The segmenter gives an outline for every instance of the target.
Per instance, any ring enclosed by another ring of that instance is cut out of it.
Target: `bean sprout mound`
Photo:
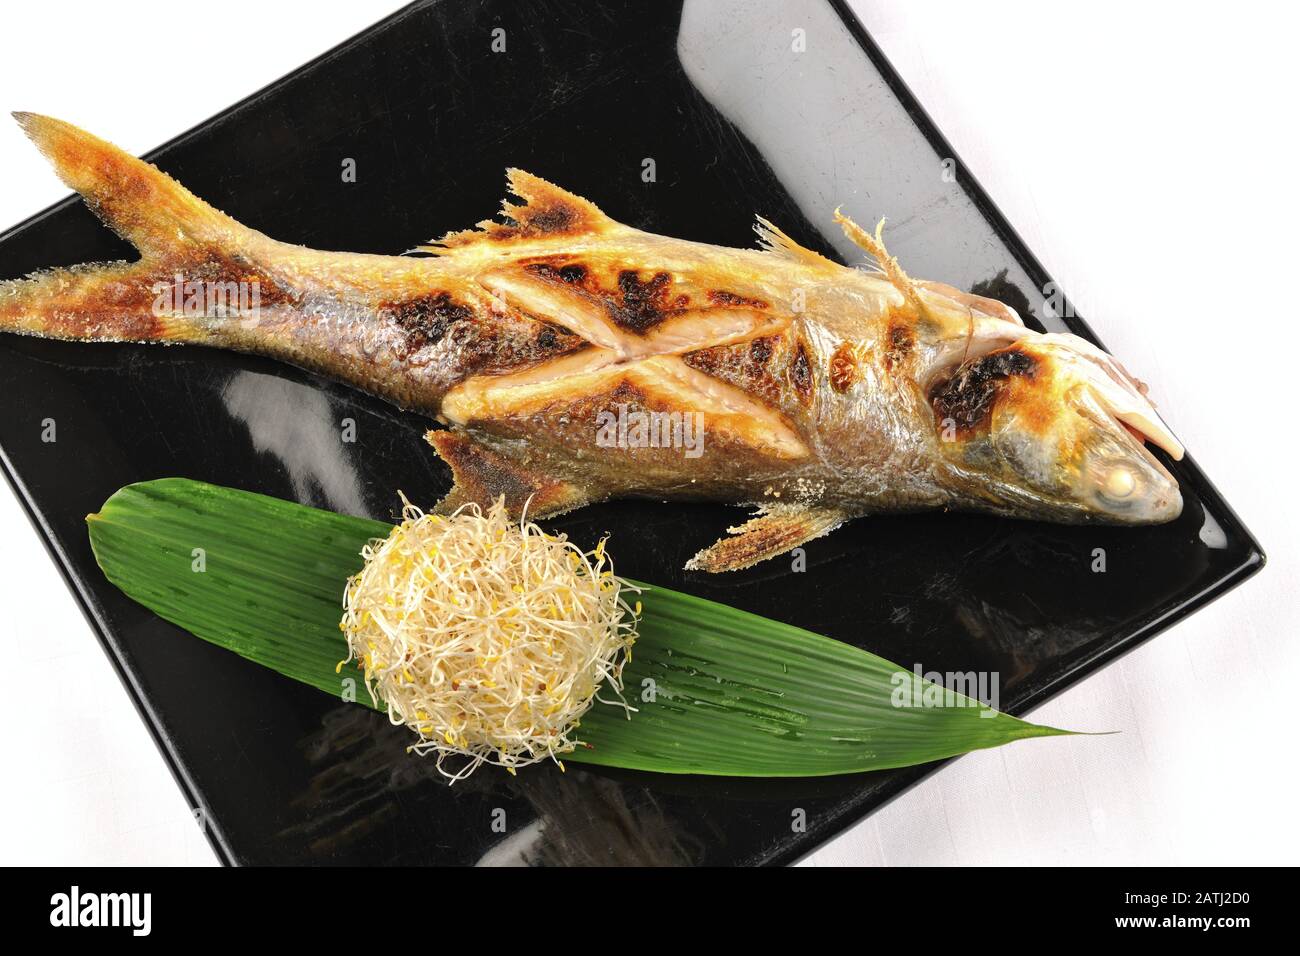
[[[421,754],[436,753],[438,770],[455,781],[488,762],[510,770],[546,759],[554,759],[582,744],[572,736],[605,681],[619,698],[614,703],[631,710],[622,699],[622,668],[631,655],[641,603],[629,608],[622,591],[636,589],[615,577],[603,541],[591,552],[584,552],[561,535],[547,535],[535,523],[511,521],[501,498],[485,512],[472,503],[445,517],[426,514],[404,499],[403,519],[386,539],[374,539],[363,548],[364,568],[347,582],[341,626],[351,650],[345,663],[357,660],[373,702],[385,702],[392,723],[408,725],[420,739],[408,749]]]

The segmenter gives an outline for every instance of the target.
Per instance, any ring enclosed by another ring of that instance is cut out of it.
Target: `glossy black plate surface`
[[[842,202],[862,221],[891,216],[891,247],[912,274],[983,289],[1017,307],[1030,323],[1092,336],[1079,319],[1057,320],[1043,298],[1050,279],[959,164],[943,176],[949,149],[860,28],[824,0],[749,6],[715,0],[633,4],[472,2],[416,4],[148,157],[219,208],[274,237],[320,248],[393,253],[496,211],[507,165],[522,166],[594,200],[615,218],[651,231],[728,245],[750,246],[752,214],[760,211],[810,247],[858,261],[829,221]],[[516,778],[484,771],[450,790],[427,763],[405,755],[406,733],[364,709],[342,705],[184,634],[118,593],[97,570],[82,520],[123,483],[177,474],[374,517],[391,517],[397,488],[426,503],[446,492],[450,477],[419,438],[427,422],[348,389],[267,361],[200,349],[68,344],[0,336],[0,363],[7,412],[0,419],[5,469],[102,639],[224,860],[242,863],[768,863],[793,861],[934,768],[816,780],[740,781],[536,767]],[[1018,714],[1242,581],[1263,563],[1259,547],[1190,458],[1174,466],[1187,504],[1178,522],[1150,529],[1073,528],[949,514],[863,519],[807,547],[808,571],[796,575],[784,559],[720,579],[680,571],[684,561],[742,514],[726,507],[622,502],[584,509],[555,523],[588,545],[608,530],[622,572],[782,619],[927,670],[999,672],[1002,708]],[[3,278],[54,265],[133,256],[77,202],[67,200],[0,238]],[[1093,549],[1106,549],[1108,574],[1091,572]],[[41,442],[43,419],[56,419],[58,442]],[[343,159],[357,160],[357,182],[342,182]],[[793,809],[806,811],[807,832],[792,833]],[[356,443],[339,438],[346,418],[356,420]],[[492,50],[496,28],[505,31],[505,53]],[[644,182],[645,160],[654,160],[655,182]]]

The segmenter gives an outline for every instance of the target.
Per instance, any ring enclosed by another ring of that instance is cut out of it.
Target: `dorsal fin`
[[[759,238],[760,245],[765,251],[810,265],[821,266],[834,266],[838,264],[814,251],[802,246],[782,230],[761,215],[756,217],[754,229]]]
[[[593,203],[546,180],[520,169],[511,168],[507,170],[509,193],[524,201],[517,203],[505,198],[500,214],[503,221],[483,220],[473,229],[451,232],[427,245],[418,247],[420,251],[445,254],[458,248],[485,242],[506,242],[564,235],[570,236],[595,234],[617,225]]]

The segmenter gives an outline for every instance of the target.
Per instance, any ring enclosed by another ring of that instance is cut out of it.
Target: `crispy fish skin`
[[[849,268],[803,248],[766,220],[758,220],[760,250],[729,249],[645,233],[613,221],[592,203],[521,170],[508,170],[510,193],[501,216],[423,247],[429,258],[324,252],[276,241],[226,217],[154,167],[63,121],[21,112],[14,117],[63,178],[113,230],[139,248],[141,260],[50,270],[0,284],[0,330],[59,339],[202,344],[267,355],[345,382],[446,424],[426,437],[453,469],[456,484],[441,508],[505,496],[512,509],[551,515],[609,497],[633,495],[757,505],[759,515],[692,559],[691,568],[731,571],[770,558],[863,514],[948,507],[1064,522],[1154,523],[1173,519],[1182,508],[1177,482],[1144,446],[1149,439],[1178,459],[1183,452],[1136,381],[1112,358],[1079,338],[1030,332],[1007,305],[933,282],[911,280],[874,235],[836,212],[845,233],[874,258],[879,271]]]

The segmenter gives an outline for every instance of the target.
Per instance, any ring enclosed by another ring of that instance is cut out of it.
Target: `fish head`
[[[1182,499],[1177,481],[1146,446],[1149,441],[1178,460],[1184,449],[1158,415],[1143,386],[1107,353],[1075,335],[1029,333],[1011,344],[969,359],[930,389],[930,398],[940,436],[939,444],[966,501],[1045,520],[1066,521],[1096,520],[1119,524],[1153,524],[1171,521],[1181,513]]]

